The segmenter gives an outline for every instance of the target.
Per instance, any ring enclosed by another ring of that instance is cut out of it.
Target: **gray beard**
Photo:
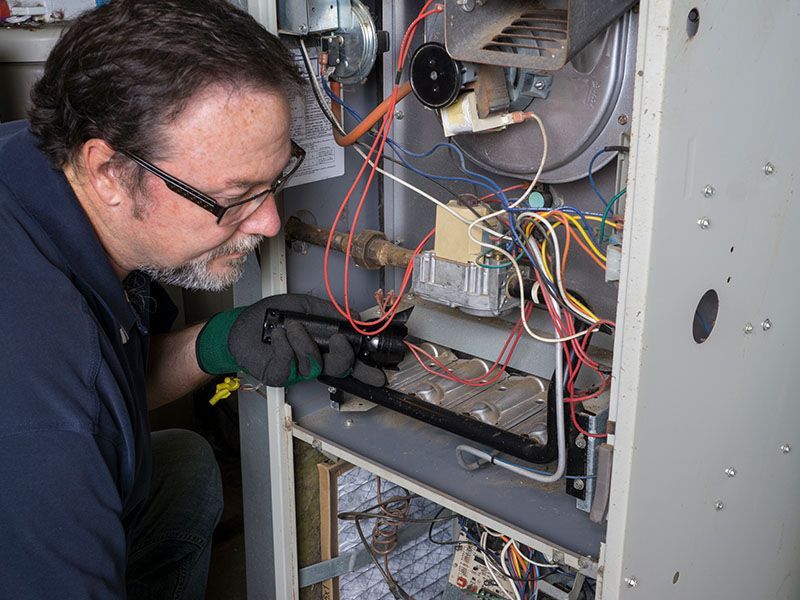
[[[218,247],[205,256],[190,261],[174,267],[168,267],[156,265],[144,265],[138,268],[158,283],[172,285],[191,290],[214,291],[221,291],[229,287],[241,277],[248,254],[256,248],[264,237],[260,235],[252,235],[227,243]],[[245,254],[241,258],[231,259],[227,261],[228,268],[221,272],[212,271],[210,265],[213,260],[221,256],[240,252]]]

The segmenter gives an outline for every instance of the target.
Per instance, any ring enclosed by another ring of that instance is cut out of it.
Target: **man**
[[[246,255],[281,226],[273,198],[303,159],[303,151],[289,139],[290,112],[287,95],[295,92],[300,80],[282,44],[242,12],[218,0],[115,0],[75,21],[53,51],[32,96],[31,121],[0,125],[0,229],[4,243],[0,302],[6,351],[0,367],[4,392],[0,406],[0,596],[11,598],[202,598],[208,569],[211,535],[222,508],[219,474],[210,448],[199,436],[182,431],[149,433],[147,409],[175,399],[218,374],[246,370],[269,385],[285,385],[325,373],[356,376],[377,383],[383,375],[354,362],[353,350],[342,336],[331,340],[331,353],[323,357],[301,326],[277,331],[270,346],[261,343],[262,320],[267,306],[335,316],[331,305],[311,297],[281,296],[218,315],[209,321],[172,334],[160,321],[166,299],[151,280],[197,289],[221,290],[239,278]]]

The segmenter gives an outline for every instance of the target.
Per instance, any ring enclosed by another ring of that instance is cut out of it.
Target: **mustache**
[[[208,254],[206,261],[211,261],[219,257],[235,253],[239,253],[248,254],[254,250],[261,242],[264,238],[264,235],[253,234],[233,240],[231,240],[217,247]]]

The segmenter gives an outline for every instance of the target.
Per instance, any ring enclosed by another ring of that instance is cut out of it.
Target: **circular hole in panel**
[[[678,582],[680,575],[679,571],[676,571],[673,576],[672,579],[673,584],[675,584]]]
[[[707,291],[701,298],[694,313],[692,325],[692,330],[694,341],[699,344],[705,342],[712,333],[717,318],[719,306],[719,298],[717,292],[713,289]]]
[[[700,16],[699,12],[697,8],[694,8],[689,11],[687,18],[687,34],[690,39],[694,37],[698,31],[699,27],[700,20]]]

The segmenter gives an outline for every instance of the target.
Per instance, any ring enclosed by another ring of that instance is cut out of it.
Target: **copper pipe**
[[[358,266],[368,269],[379,269],[386,266],[401,267],[406,268],[413,257],[413,251],[393,244],[387,240],[384,233],[374,230],[362,230],[353,239],[351,250],[351,257]],[[295,217],[290,217],[285,224],[285,235],[289,241],[295,240],[322,247],[326,247],[331,230],[304,223]],[[350,236],[345,232],[334,231],[331,243],[331,249],[344,253],[347,247]]]

